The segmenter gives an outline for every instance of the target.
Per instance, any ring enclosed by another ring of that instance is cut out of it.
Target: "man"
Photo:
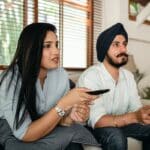
[[[128,62],[127,46],[128,40],[128,35],[126,31],[121,23],[117,23],[106,30],[100,34],[97,40],[97,57],[100,63],[90,67],[81,75],[78,82],[78,86],[82,87],[86,87],[92,90],[105,89],[110,89],[109,92],[102,95],[97,99],[95,100],[93,105],[91,105],[91,110],[88,125],[94,128],[93,133],[97,139],[102,145],[103,150],[127,150],[127,137],[132,137],[143,141],[144,150],[150,150],[150,145],[147,144],[150,143],[150,106],[142,106],[133,75],[122,67],[124,65]]]

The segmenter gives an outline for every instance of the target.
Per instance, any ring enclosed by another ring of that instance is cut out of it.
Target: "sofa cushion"
[[[132,138],[128,138],[128,150],[142,150],[142,142],[138,140]],[[84,150],[102,150],[102,148],[95,147],[93,146],[83,145]]]
[[[5,119],[1,119],[0,117],[0,145],[4,145],[6,141],[7,140],[9,140],[7,139],[13,136],[13,135],[11,130],[6,120]]]
[[[142,142],[133,138],[128,138],[128,150],[142,150]]]

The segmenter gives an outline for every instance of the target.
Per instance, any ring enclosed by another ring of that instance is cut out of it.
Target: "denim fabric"
[[[2,145],[0,145],[0,150],[4,150],[4,149]]]
[[[5,119],[1,119],[0,117],[0,150],[2,149],[2,145],[3,147],[8,139],[13,137],[13,134],[6,120]]]
[[[83,148],[81,144],[75,143],[70,143],[65,150],[83,150]]]
[[[111,127],[107,127],[97,128],[92,131],[96,138],[98,142],[102,144],[102,146],[103,150],[127,150],[127,137],[130,137],[143,141],[143,150],[150,150],[150,125],[135,124],[131,124],[124,127],[119,128]]]

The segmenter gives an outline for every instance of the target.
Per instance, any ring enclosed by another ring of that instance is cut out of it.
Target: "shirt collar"
[[[102,70],[103,76],[106,80],[110,80],[115,83],[117,82],[112,78],[112,77],[110,73],[108,71],[103,63],[99,63],[99,67],[100,66]],[[122,66],[119,70],[119,77],[118,81],[120,81],[124,79],[123,73],[122,69],[123,70]]]

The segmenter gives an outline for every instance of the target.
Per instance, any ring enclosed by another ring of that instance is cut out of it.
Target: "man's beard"
[[[108,63],[112,65],[113,67],[118,68],[119,68],[124,65],[127,64],[128,60],[128,54],[124,53],[121,53],[119,54],[115,57],[120,57],[125,56],[122,58],[122,62],[120,63],[115,62],[107,53],[106,57],[107,55],[107,59]]]

